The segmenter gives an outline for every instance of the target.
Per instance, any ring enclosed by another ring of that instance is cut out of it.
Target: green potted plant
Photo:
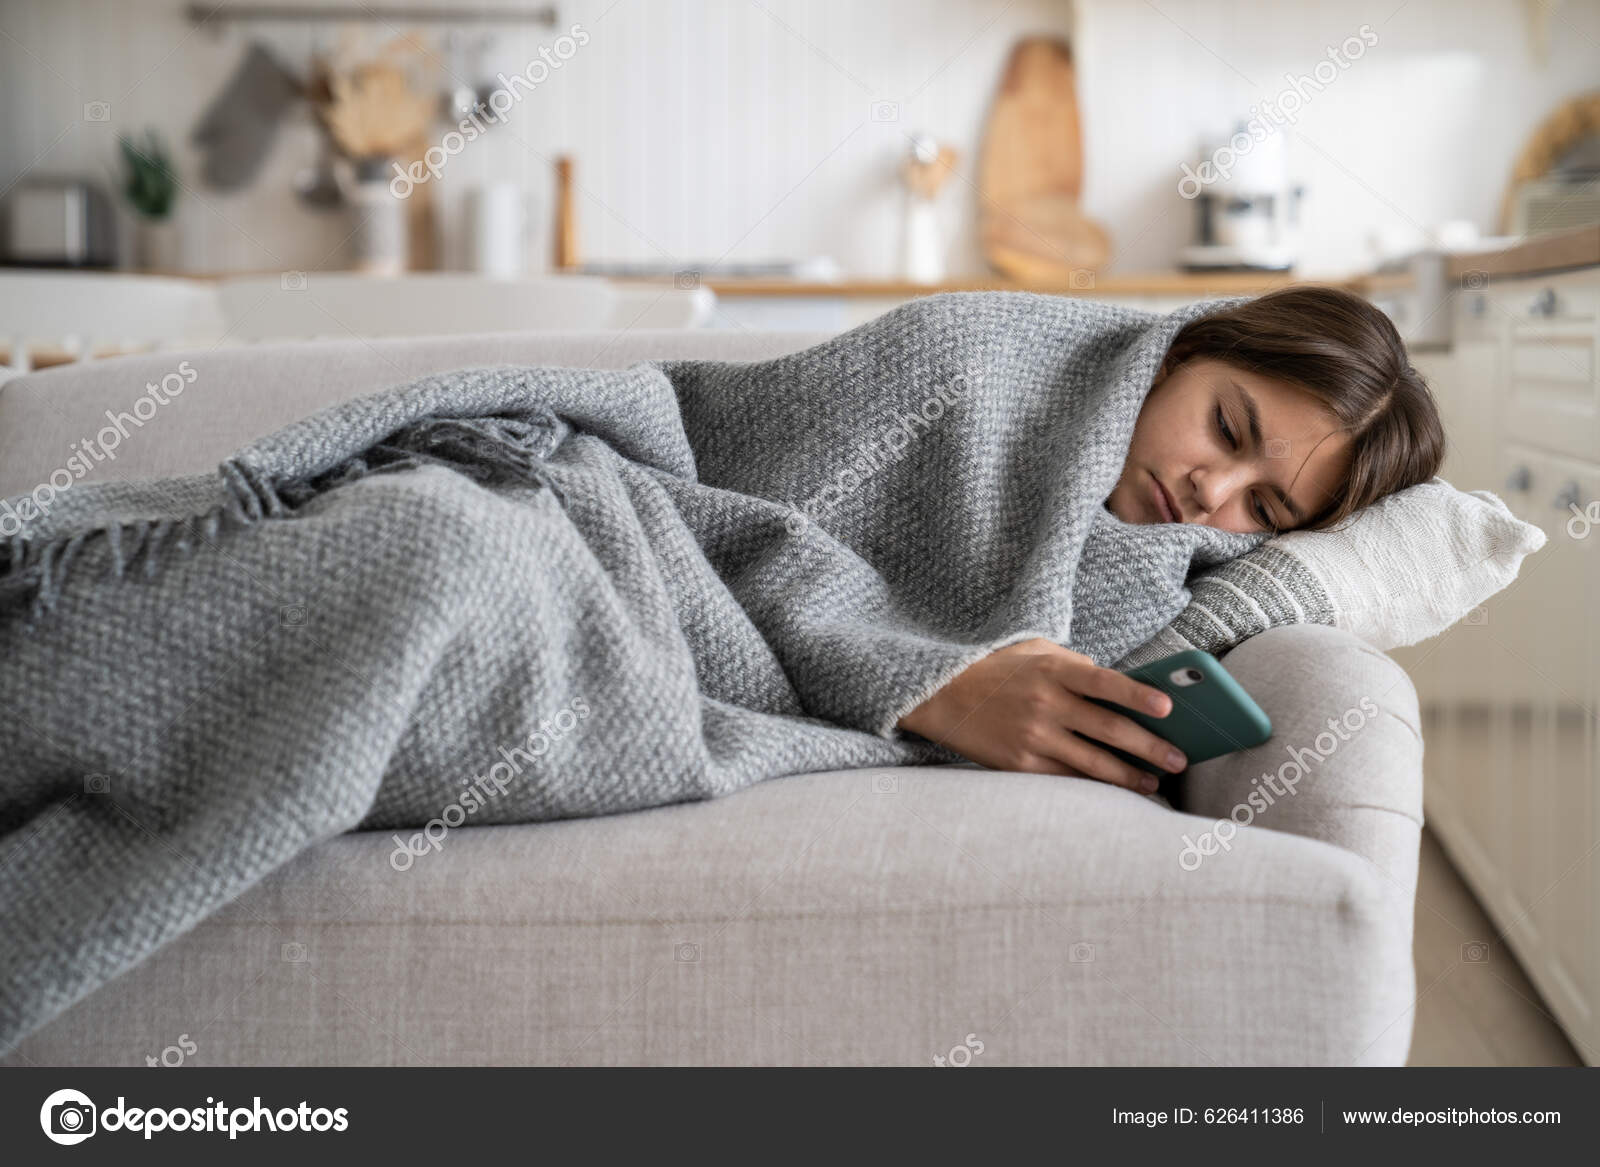
[[[178,190],[176,170],[156,130],[147,130],[142,143],[125,133],[118,137],[124,169],[123,195],[137,217],[137,265],[141,270],[171,271],[178,266],[178,239],[172,214]]]

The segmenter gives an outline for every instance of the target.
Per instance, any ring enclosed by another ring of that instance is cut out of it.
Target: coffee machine
[[[1256,140],[1245,123],[1239,123],[1232,137],[1215,143],[1197,166],[1186,169],[1179,191],[1195,203],[1195,243],[1180,250],[1179,265],[1190,271],[1242,270],[1286,272],[1292,270],[1299,257],[1299,204],[1304,187],[1291,184],[1288,177],[1286,130],[1272,127],[1262,140]],[[1248,150],[1236,149],[1248,141]]]

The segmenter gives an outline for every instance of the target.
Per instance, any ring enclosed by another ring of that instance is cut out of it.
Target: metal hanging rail
[[[538,8],[447,8],[423,6],[382,6],[348,5],[322,6],[279,4],[228,4],[190,3],[186,8],[186,16],[192,23],[263,22],[335,22],[378,21],[499,24],[535,23],[554,26],[558,18],[553,4]]]

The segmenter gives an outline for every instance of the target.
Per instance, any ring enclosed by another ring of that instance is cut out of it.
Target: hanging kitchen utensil
[[[317,32],[311,57],[312,64],[304,87],[311,109],[310,121],[317,139],[317,158],[312,166],[301,170],[294,177],[293,184],[301,204],[316,210],[330,210],[342,207],[346,200],[333,165],[337,154],[328,131],[317,112],[320,105],[331,97],[327,81],[327,67],[322,34]]]
[[[259,42],[252,41],[227,85],[214,99],[192,131],[191,141],[202,148],[205,155],[201,171],[205,183],[216,190],[234,190],[253,180],[271,146],[279,125],[290,104],[303,94],[301,83]]]
[[[1078,204],[1083,172],[1081,137],[1072,50],[1067,40],[1039,35],[1018,40],[1011,53],[991,107],[979,165],[979,233],[982,252],[993,267],[1021,281],[1081,285],[1083,274],[1104,265],[1111,252],[1106,230],[1083,214]]]

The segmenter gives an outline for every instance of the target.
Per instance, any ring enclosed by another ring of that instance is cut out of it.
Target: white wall
[[[576,156],[582,253],[587,258],[737,259],[832,254],[854,275],[890,275],[896,267],[900,198],[895,169],[915,128],[947,137],[963,151],[966,172],[945,193],[952,271],[980,270],[970,228],[976,191],[970,179],[989,97],[1009,45],[1025,32],[1070,30],[1073,10],[1066,0],[877,0],[559,0],[559,29],[523,26],[502,36],[486,72],[519,71],[571,23],[582,23],[591,40],[496,127],[450,160],[440,182],[447,260],[457,259],[462,190],[488,177],[523,181],[536,201],[529,262],[540,267],[548,257],[550,157],[567,150]],[[1366,235],[1376,227],[1425,227],[1463,217],[1491,234],[1504,177],[1530,130],[1560,99],[1600,83],[1600,3],[1566,0],[1554,7],[1548,63],[1535,62],[1521,0],[1275,3],[1267,0],[1081,0],[1078,17],[1079,89],[1087,153],[1086,207],[1115,237],[1114,272],[1165,269],[1192,231],[1192,206],[1175,193],[1180,161],[1196,161],[1200,142],[1285,87],[1285,72],[1308,73],[1338,43],[1369,24],[1379,42],[1300,112],[1290,163],[1307,190],[1308,241],[1301,270],[1322,275],[1364,268]],[[181,18],[182,0],[0,0],[0,189],[27,172],[111,173],[117,130],[157,125],[176,143],[189,190],[182,201],[187,266],[200,270],[266,270],[340,265],[349,222],[300,210],[289,182],[313,158],[314,133],[304,120],[284,127],[251,190],[221,195],[198,186],[198,159],[183,139],[243,54],[244,29],[194,30]],[[298,71],[314,37],[308,27],[262,26],[257,31]],[[110,122],[84,122],[83,104],[110,102]],[[898,102],[898,121],[873,121],[876,101]]]

